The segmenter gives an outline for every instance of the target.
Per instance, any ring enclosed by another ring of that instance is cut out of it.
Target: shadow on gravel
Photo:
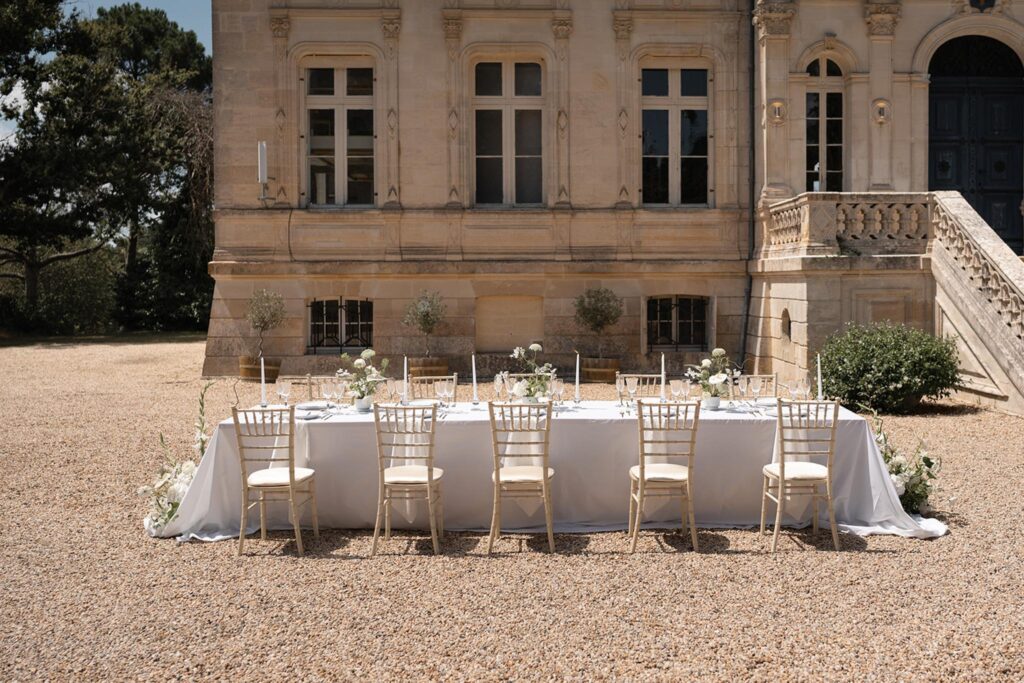
[[[0,336],[0,347],[39,346],[49,349],[69,349],[81,346],[99,345],[130,346],[146,344],[206,341],[206,332],[169,332],[161,333],[143,332],[118,335],[71,337],[6,336]]]

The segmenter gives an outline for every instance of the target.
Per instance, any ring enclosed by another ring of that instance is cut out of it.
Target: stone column
[[[556,194],[555,207],[562,209],[571,208],[570,192],[569,137],[569,78],[568,45],[573,26],[571,15],[567,11],[558,10],[551,24],[554,38],[557,63],[552,71],[556,97],[556,162],[557,166],[556,179]]]
[[[389,209],[400,209],[399,146],[398,85],[399,73],[398,44],[401,28],[400,9],[384,9],[380,22],[384,44],[385,62],[383,71],[385,75],[385,114],[384,121],[386,129],[385,139],[387,162],[385,182],[385,197],[382,208]],[[378,146],[380,137],[378,133]]]
[[[870,69],[869,82],[870,102],[869,191],[893,191],[892,168],[893,52],[894,31],[901,14],[899,1],[876,1],[868,0],[864,11],[870,39]],[[858,108],[850,108],[854,116],[863,116],[863,111],[858,109],[864,104],[856,101],[850,104]]]
[[[759,0],[753,12],[753,21],[758,33],[758,46],[759,54],[758,77],[761,102],[761,158],[763,166],[763,184],[761,192],[761,203],[771,203],[795,195],[789,183],[787,143],[789,135],[788,96],[790,24],[796,13],[796,4],[788,0]]]

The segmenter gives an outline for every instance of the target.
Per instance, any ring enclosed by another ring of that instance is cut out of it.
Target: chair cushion
[[[251,472],[248,477],[248,485],[251,487],[276,487],[289,485],[289,471],[287,467],[272,467]],[[314,469],[295,467],[294,471],[296,484],[314,477]]]
[[[384,475],[385,484],[428,484],[428,468],[424,465],[407,465],[385,468]],[[433,479],[435,482],[441,479],[444,473],[442,468],[433,467]]]
[[[786,463],[785,472],[786,480],[796,480],[815,481],[828,479],[828,470],[826,466],[809,462],[792,461]],[[774,478],[779,478],[779,463],[772,463],[764,466],[763,470],[764,474]]]
[[[688,480],[688,466],[671,463],[651,463],[644,466],[645,481],[684,482]],[[630,468],[629,473],[632,479],[639,480],[640,476],[640,467],[637,465]]]
[[[500,468],[500,478],[502,483],[517,483],[542,482],[544,468],[541,466],[508,466]],[[554,476],[554,469],[549,467],[547,470],[547,478],[550,479]],[[492,482],[494,479],[494,474],[492,471]]]

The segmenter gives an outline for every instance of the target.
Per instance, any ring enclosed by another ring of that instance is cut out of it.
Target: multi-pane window
[[[373,322],[373,305],[370,300],[339,299],[314,300],[309,303],[309,316],[310,322],[308,348],[314,354],[321,350],[334,350],[350,348],[368,348],[372,346]]]
[[[375,170],[374,89],[374,72],[371,65],[361,63],[342,68],[331,66],[305,69],[306,135],[307,173],[305,194],[308,205],[315,206],[337,205],[370,206],[375,204],[374,177]]]
[[[843,188],[843,117],[844,111],[842,70],[836,62],[825,57],[819,57],[809,64],[807,72],[810,77],[806,94],[806,191],[818,191],[841,192]]]
[[[475,204],[480,205],[538,205],[544,203],[543,178],[543,72],[541,64],[533,62],[502,61],[476,63],[473,70],[473,99]]]
[[[648,298],[647,303],[647,342],[649,348],[670,348],[676,350],[705,350],[708,345],[708,316],[710,308],[709,299],[705,297],[674,296]]]
[[[714,191],[709,187],[709,77],[707,69],[642,68],[641,72],[642,148],[642,202],[647,205],[710,205],[709,194]]]

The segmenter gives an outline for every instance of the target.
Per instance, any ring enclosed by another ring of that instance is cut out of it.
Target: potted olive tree
[[[260,359],[263,355],[264,334],[280,326],[285,316],[285,308],[282,296],[278,293],[261,289],[256,291],[250,299],[246,317],[258,337],[258,346],[256,356],[239,356],[239,374],[242,379],[260,380]],[[265,378],[267,382],[275,382],[279,373],[281,364],[280,359],[264,359]]]
[[[582,379],[586,381],[613,382],[620,367],[620,359],[607,359],[603,358],[604,342],[603,333],[619,321],[623,312],[623,302],[614,292],[607,288],[590,288],[575,299],[575,320],[577,324],[597,337],[597,357],[583,357],[582,362]]]
[[[402,322],[404,326],[415,330],[423,336],[424,350],[424,357],[409,357],[409,372],[411,376],[431,376],[448,374],[448,363],[446,359],[434,357],[431,350],[431,339],[444,319],[447,308],[443,302],[439,292],[423,291],[418,297],[411,302],[406,309]]]

